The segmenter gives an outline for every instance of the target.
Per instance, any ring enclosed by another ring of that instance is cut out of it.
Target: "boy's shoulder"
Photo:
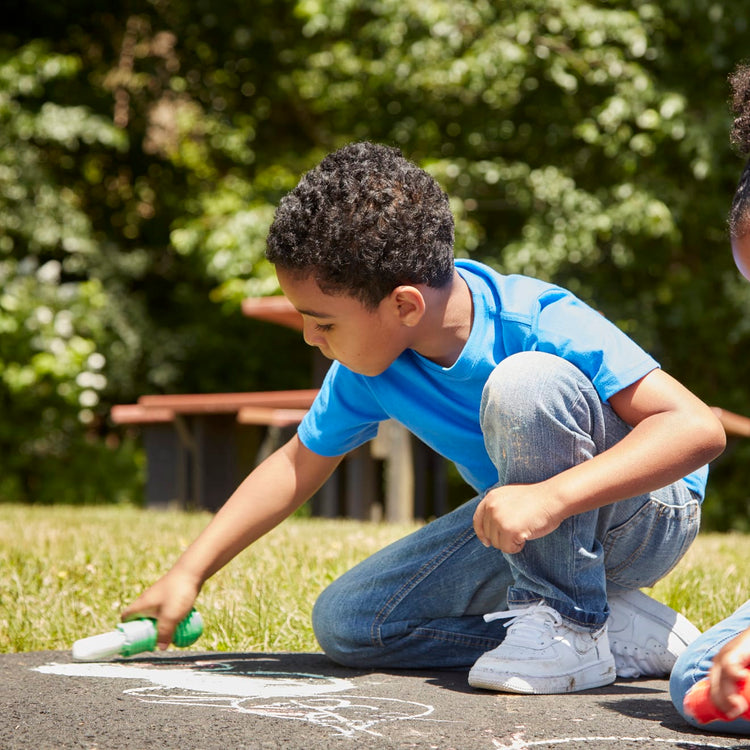
[[[515,273],[505,274],[481,261],[462,259],[455,259],[455,265],[462,276],[475,276],[483,279],[487,282],[500,287],[519,287],[531,290],[541,290],[558,289],[564,293],[571,293],[566,290],[554,284],[535,277]]]
[[[479,294],[497,302],[498,311],[509,312],[533,311],[542,297],[554,298],[562,296],[575,297],[571,292],[554,284],[534,277],[517,274],[504,274],[489,266],[478,261],[463,259],[456,259],[456,268],[475,296]]]

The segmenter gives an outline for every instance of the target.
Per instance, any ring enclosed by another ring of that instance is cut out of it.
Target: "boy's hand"
[[[553,510],[556,504],[544,489],[542,483],[529,485],[504,485],[489,491],[479,504],[474,514],[473,525],[479,540],[487,547],[492,546],[507,554],[517,554],[522,550],[528,540],[539,538],[555,530],[565,517]]]
[[[143,617],[151,617],[157,619],[157,647],[161,650],[166,649],[171,642],[176,626],[190,613],[201,587],[190,577],[173,568],[122,611],[121,616],[122,621]]]
[[[750,679],[750,628],[727,643],[717,654],[713,661],[709,674],[711,700],[717,708],[731,720],[744,714],[749,708],[747,699],[738,691],[738,681]]]

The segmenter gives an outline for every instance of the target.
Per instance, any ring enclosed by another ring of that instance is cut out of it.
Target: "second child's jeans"
[[[340,664],[366,668],[458,668],[471,666],[481,654],[499,645],[506,630],[500,624],[483,622],[483,614],[543,600],[560,612],[570,625],[583,629],[598,629],[608,618],[607,593],[653,585],[676,565],[696,536],[700,518],[700,500],[681,480],[670,486],[566,519],[553,533],[527,543],[520,553],[511,555],[481,545],[471,523],[481,495],[364,560],[324,590],[313,608],[313,627],[323,651]],[[511,356],[497,366],[484,388],[480,417],[488,453],[498,469],[499,485],[538,483],[613,446],[631,429],[600,399],[591,382],[574,365],[556,356],[538,352],[527,352]]]
[[[691,643],[678,659],[672,671],[670,679],[670,695],[676,709],[689,723],[713,734],[726,733],[750,735],[750,719],[744,717],[730,721],[716,721],[701,725],[685,713],[683,703],[686,693],[699,681],[707,677],[714,659],[723,646],[750,627],[750,599],[731,615],[708,630]]]

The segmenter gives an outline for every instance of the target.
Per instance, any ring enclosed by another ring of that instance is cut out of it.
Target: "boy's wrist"
[[[194,568],[192,564],[187,560],[179,559],[170,570],[168,575],[173,578],[180,578],[184,585],[186,585],[194,589],[197,595],[200,591],[203,585],[209,576],[205,574],[199,569]]]
[[[567,490],[566,483],[559,478],[563,475],[557,475],[540,483],[540,488],[542,495],[545,499],[545,509],[550,519],[556,527],[565,520],[576,513],[575,504],[573,497],[569,497]]]
[[[616,484],[611,481],[611,475],[604,474],[601,467],[596,471],[591,471],[594,465],[587,461],[572,467],[544,481],[543,484],[550,500],[550,506],[557,514],[560,522],[571,516],[597,509],[617,501],[628,495],[618,492]]]

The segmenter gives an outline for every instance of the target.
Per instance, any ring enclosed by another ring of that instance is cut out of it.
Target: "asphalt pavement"
[[[533,696],[492,693],[469,688],[464,672],[364,672],[337,667],[322,654],[251,654],[176,652],[97,663],[74,663],[69,652],[45,652],[0,655],[0,748],[4,750],[173,750],[279,750],[414,748],[429,750],[644,750],[648,748],[692,750],[707,748],[750,749],[750,739],[698,731],[685,724],[670,704],[666,680],[624,680],[603,688],[563,696]]]

